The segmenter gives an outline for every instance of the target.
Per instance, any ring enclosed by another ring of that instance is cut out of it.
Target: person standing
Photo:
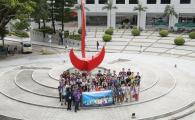
[[[59,40],[59,45],[63,45],[63,31],[61,29],[59,32],[60,42]]]
[[[79,104],[81,97],[81,93],[79,89],[78,89],[74,92],[73,97],[74,95],[75,105],[75,111],[76,113],[78,109],[79,111]]]
[[[66,100],[68,104],[67,108],[67,112],[69,110],[71,110],[72,99],[73,99],[72,93],[70,89],[71,88],[67,88],[66,96]]]
[[[99,48],[99,42],[97,40],[96,43],[97,51]]]

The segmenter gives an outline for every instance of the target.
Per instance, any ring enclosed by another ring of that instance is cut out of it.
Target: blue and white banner
[[[113,95],[112,90],[108,90],[106,91],[90,92],[83,92],[82,95],[82,102],[83,106],[87,107],[94,106],[103,106],[112,105],[113,103],[113,98],[112,93]]]

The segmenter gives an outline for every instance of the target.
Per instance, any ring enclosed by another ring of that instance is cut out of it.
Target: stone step
[[[53,89],[57,89],[57,88],[59,84],[59,82],[55,80],[53,80],[50,76],[49,78],[48,72],[50,71],[46,70],[35,70],[32,75],[32,79],[37,83],[43,86],[48,87]]]
[[[15,85],[14,81],[18,75],[18,74],[22,74],[25,73],[25,74],[29,72],[29,74],[33,72],[31,71],[27,71],[23,72],[19,69],[15,69],[15,70],[10,71],[6,73],[3,75],[3,79],[0,81],[1,83],[0,85],[1,93],[11,99],[24,103],[37,106],[52,108],[66,108],[60,104],[59,99],[55,98],[48,97],[44,96],[37,95],[33,93],[29,92],[26,91],[16,86],[16,83]],[[23,77],[24,79],[24,76]],[[30,87],[30,84],[29,85]]]
[[[43,96],[50,97],[58,98],[58,90],[56,89],[52,89],[47,87],[41,86],[43,85],[37,84],[37,83],[33,81],[32,76],[33,70],[24,70],[20,72],[17,76],[14,82],[15,82],[16,85],[22,89],[29,92],[39,95]],[[44,79],[46,78],[42,78],[40,79]]]

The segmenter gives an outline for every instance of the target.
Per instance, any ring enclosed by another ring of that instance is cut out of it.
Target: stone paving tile
[[[191,51],[181,50],[171,49],[173,50],[171,50],[165,53],[174,54],[183,55],[191,53]]]
[[[131,51],[127,50],[129,51],[124,50],[122,53],[133,54],[139,54],[141,52],[137,51]]]
[[[106,49],[111,49],[120,50],[124,48],[124,46],[106,46]]]
[[[174,40],[159,40],[158,43],[163,43],[173,45],[174,44]]]
[[[171,57],[176,58],[180,56],[178,55],[165,53],[159,55],[162,55],[160,56],[167,57]]]
[[[125,41],[129,41],[129,39],[125,39],[117,38],[112,38],[112,41],[117,41],[118,42]]]
[[[182,37],[189,38],[189,35],[182,35]]]
[[[153,35],[149,36],[148,35],[148,39],[157,39],[155,40],[162,38],[159,36],[160,37],[156,36],[151,36]]]
[[[152,47],[156,47],[165,48],[171,48],[175,47],[175,45],[169,44],[164,44],[156,43],[152,45]]]
[[[123,38],[127,39],[131,39],[135,37],[133,36],[128,36],[124,35]]]
[[[144,46],[150,46],[152,44],[150,43],[145,43],[132,41],[132,42],[129,43],[129,45],[140,46],[138,47],[142,46],[146,47]]]
[[[155,48],[151,47],[147,49],[144,51],[154,52],[152,51],[157,52],[161,53],[167,51],[165,50],[169,50],[165,48]]]
[[[158,55],[159,53],[152,52],[148,51],[145,51],[140,54],[149,55]]]
[[[119,53],[120,51],[121,50],[111,49],[106,49],[106,52],[111,53]]]
[[[136,51],[140,51],[140,47],[138,46],[127,46],[125,50],[128,51],[132,51],[130,50]],[[142,50],[146,48],[147,47],[142,47]]]
[[[190,45],[195,46],[195,41],[188,41],[190,42],[186,42],[185,45],[189,45],[192,46]]]
[[[174,38],[180,35],[181,34],[175,34],[169,33],[168,37],[169,36],[174,37]]]
[[[195,57],[195,53],[192,53],[187,56]]]
[[[143,32],[140,34],[143,36],[147,36],[151,35],[151,33],[147,33]]]
[[[183,56],[178,58],[182,59],[189,60],[195,61],[195,57]]]
[[[107,45],[105,46],[123,46],[123,47],[128,43],[126,42],[109,42],[105,44]]]
[[[122,36],[120,35],[112,35],[113,39],[115,37],[116,38],[120,38]]]
[[[174,40],[176,38],[174,37],[162,37],[161,40]]]
[[[136,36],[133,38],[138,39],[146,39],[147,37],[148,36],[144,36],[140,35],[142,36]]]
[[[133,42],[143,42],[141,43],[149,42],[152,43],[150,42],[155,42],[157,40],[153,39],[135,39],[134,37]]]
[[[195,51],[195,45],[194,47],[190,46],[178,46],[174,49],[179,49],[188,50]]]

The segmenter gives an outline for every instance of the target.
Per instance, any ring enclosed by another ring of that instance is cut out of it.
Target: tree
[[[49,11],[49,6],[47,2],[47,0],[35,0],[37,4],[33,13],[32,12],[32,16],[34,19],[38,24],[38,27],[40,30],[41,26],[40,24],[42,19],[43,23],[43,27],[45,28],[46,21],[49,17],[50,12]]]
[[[165,8],[164,13],[163,17],[164,16],[170,17],[169,18],[169,26],[170,24],[172,28],[173,26],[172,27],[173,22],[173,17],[176,16],[174,17],[178,18],[178,14],[176,12],[174,8],[174,6],[167,5]]]
[[[51,0],[47,2],[51,3],[50,4],[50,10],[51,8],[50,12],[51,10],[51,15],[50,13],[51,17],[52,25],[54,33],[56,33],[55,24],[54,11],[54,4],[55,0]]]
[[[140,27],[141,22],[140,24],[141,21],[141,12],[145,12],[147,10],[145,9],[149,9],[145,6],[142,6],[142,4],[138,4],[138,5],[134,7],[134,11],[138,11],[139,21],[137,26],[138,26],[139,29]]]
[[[0,0],[0,35],[2,40],[3,46],[4,48],[4,39],[6,32],[6,26],[10,21],[11,20],[16,18],[20,18],[21,19],[26,17],[27,18],[28,16],[33,10],[36,4],[34,1],[35,0]]]
[[[61,21],[61,26],[62,24],[61,28],[63,32],[64,30],[64,22],[66,19],[64,18],[68,16],[65,16],[65,12],[68,11],[68,8],[73,7],[77,0],[55,0],[54,6],[55,8],[56,15],[56,19]]]
[[[117,9],[117,7],[115,6],[113,6],[113,0],[108,0],[104,7],[103,6],[102,10],[106,10],[104,9],[108,10],[110,17],[109,15],[110,19],[110,23],[109,27],[111,27],[111,12],[113,9]]]

